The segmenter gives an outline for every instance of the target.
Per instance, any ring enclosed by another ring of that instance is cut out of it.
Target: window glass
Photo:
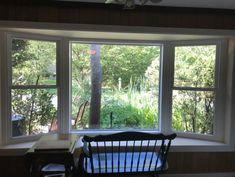
[[[215,79],[215,66],[216,50],[216,46],[214,45],[208,45],[204,46],[191,46],[175,47],[175,64],[174,85],[176,87],[195,87],[212,88],[214,87]]]
[[[13,136],[28,135],[42,133],[47,133],[51,131],[55,130],[55,127],[50,127],[53,126],[53,121],[56,121],[57,99],[57,94],[55,89],[13,89],[12,92],[12,131]]]
[[[12,50],[11,55],[12,65],[12,69],[11,102],[11,112],[12,134],[13,137],[18,136],[29,135],[41,133],[45,133],[57,130],[57,103],[56,68],[56,42],[51,42],[34,40],[22,39],[12,39]]]
[[[185,132],[190,132],[204,134],[213,134],[214,121],[215,99],[215,74],[216,52],[216,45],[205,45],[203,46],[191,46],[175,47],[175,57],[174,74],[173,101],[172,121],[173,125],[173,129],[178,131]]]
[[[56,85],[56,42],[49,42],[32,40],[20,39],[13,39],[12,42],[12,85]]]
[[[72,54],[72,128],[81,130],[82,129],[158,129],[158,104],[159,82],[160,48],[160,46],[146,46],[120,45],[83,44],[74,42],[71,44]]]

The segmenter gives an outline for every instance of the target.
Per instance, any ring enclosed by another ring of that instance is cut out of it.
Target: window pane
[[[13,39],[12,42],[12,85],[56,85],[56,42],[38,41],[34,40],[18,39]]]
[[[214,92],[210,91],[180,91],[174,90],[173,93],[173,113],[172,117],[173,129],[177,131],[188,132],[198,133],[203,134],[213,134],[214,106],[215,97]]]
[[[216,45],[206,45],[202,46],[193,46],[175,47],[175,53],[174,86],[176,87],[196,87],[213,88],[215,83],[215,72],[216,50]]]
[[[107,45],[83,44],[76,43],[72,43],[72,120],[72,129],[88,129],[92,128],[103,129],[154,129],[158,128],[158,96],[159,68],[160,46]]]
[[[17,136],[28,135],[43,133],[47,133],[50,131],[55,131],[57,128],[56,121],[57,123],[57,93],[56,89],[12,89],[12,110],[11,115],[12,115],[11,119],[12,125],[12,135],[13,137]]]

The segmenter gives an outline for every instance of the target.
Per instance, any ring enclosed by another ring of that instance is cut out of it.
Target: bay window
[[[7,49],[3,64],[7,66],[2,74],[2,82],[7,87],[2,87],[3,105],[4,110],[2,114],[7,127],[2,129],[7,134],[7,142],[19,139],[25,140],[29,137],[40,134],[57,132],[66,133],[78,133],[82,134],[93,133],[109,133],[113,131],[132,130],[160,132],[177,132],[179,136],[212,140],[223,141],[224,123],[222,118],[225,114],[225,109],[223,105],[225,102],[223,86],[226,82],[226,58],[222,59],[226,46],[226,40],[206,40],[154,42],[129,41],[82,40],[56,37],[56,38],[40,35],[12,34],[7,35]]]

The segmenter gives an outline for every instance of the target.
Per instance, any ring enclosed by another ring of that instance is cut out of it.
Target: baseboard
[[[235,177],[235,172],[231,172],[227,173],[204,173],[188,174],[163,174],[159,176],[163,177]]]

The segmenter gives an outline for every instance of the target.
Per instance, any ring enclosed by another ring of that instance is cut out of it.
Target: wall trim
[[[78,31],[82,31],[103,32],[110,32],[131,33],[140,33],[161,34],[183,34],[200,35],[221,36],[230,37],[235,35],[235,31],[232,29],[210,29],[198,28],[176,27],[155,27],[143,26],[139,26],[117,25],[108,25],[92,24],[64,23],[42,22],[17,21],[3,20],[0,19],[0,27],[4,30],[15,28],[15,29],[26,28],[32,29],[51,30],[59,30]]]

